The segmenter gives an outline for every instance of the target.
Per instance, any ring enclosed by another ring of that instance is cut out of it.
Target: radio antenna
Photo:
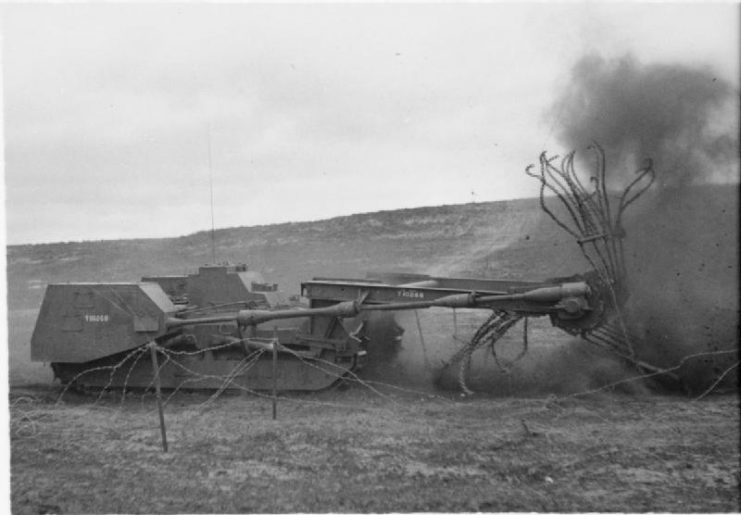
[[[208,127],[208,136],[207,140],[208,154],[209,181],[210,191],[211,226],[211,236],[212,258],[212,263],[216,265],[215,236],[214,209],[213,180],[212,173],[211,139],[211,125],[209,122]]]

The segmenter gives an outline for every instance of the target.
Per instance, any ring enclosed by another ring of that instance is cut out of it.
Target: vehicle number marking
[[[400,297],[408,298],[423,299],[424,297],[424,293],[419,291],[409,290],[401,290],[396,293]]]
[[[86,322],[103,323],[109,322],[109,315],[107,314],[86,314],[85,316],[84,314],[85,320]]]

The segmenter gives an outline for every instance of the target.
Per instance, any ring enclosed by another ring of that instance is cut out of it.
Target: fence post
[[[165,423],[161,395],[161,389],[157,351],[156,349],[157,345],[155,341],[149,343],[155,387],[156,397],[158,407],[160,427],[163,448],[163,452],[167,452],[168,448]]]
[[[277,327],[274,327],[273,339],[272,346],[272,366],[273,384],[272,415],[272,419],[276,421],[277,415],[277,366],[278,346]]]

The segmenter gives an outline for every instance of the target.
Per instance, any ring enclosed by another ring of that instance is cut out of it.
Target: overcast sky
[[[216,228],[318,219],[358,212],[536,196],[537,184],[522,171],[543,150],[563,152],[554,136],[556,120],[545,117],[575,62],[588,52],[612,58],[630,52],[643,63],[668,62],[710,66],[738,88],[738,6],[734,4],[633,4],[339,4],[259,5],[202,3],[153,5],[141,4],[78,4],[2,5],[6,223],[9,244],[124,238],[177,236],[211,228],[209,169],[212,176]]]

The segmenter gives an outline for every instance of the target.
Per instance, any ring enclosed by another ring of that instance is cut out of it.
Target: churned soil
[[[214,397],[204,393],[176,393],[164,407],[169,451],[163,453],[155,399],[151,394],[91,396],[68,393],[58,402],[59,388],[29,388],[11,390],[11,500],[13,514],[64,513],[395,512],[573,512],[737,512],[739,508],[739,405],[736,395],[716,395],[697,400],[681,397],[606,394],[529,398],[436,394],[365,385],[352,385],[315,394],[282,395],[278,401],[275,421],[269,397],[231,393]]]

